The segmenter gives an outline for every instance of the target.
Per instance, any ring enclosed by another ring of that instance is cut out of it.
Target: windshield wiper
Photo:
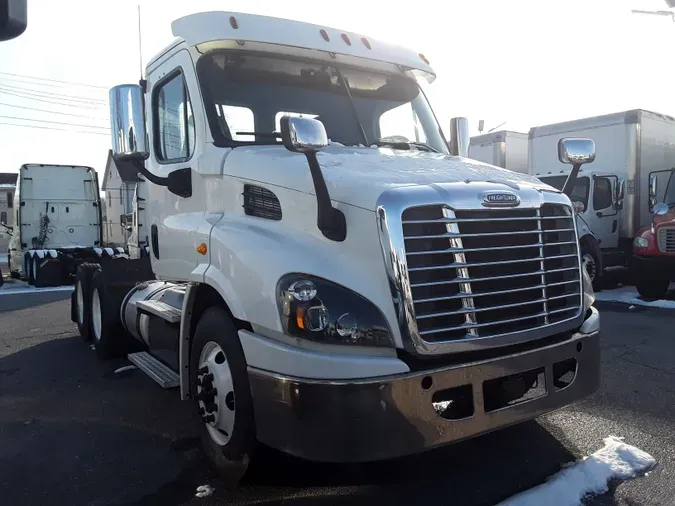
[[[245,131],[238,131],[234,133],[236,134],[234,135],[247,135],[264,137],[275,138],[280,138],[282,133],[278,132],[267,132]]]
[[[409,150],[413,147],[423,151],[438,153],[438,150],[424,143],[408,141],[390,140],[383,139],[379,139],[374,143],[379,147],[391,147],[392,149],[405,150]]]

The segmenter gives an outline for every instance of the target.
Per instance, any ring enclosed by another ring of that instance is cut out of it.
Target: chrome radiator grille
[[[675,227],[664,227],[659,229],[658,236],[658,242],[659,250],[665,253],[675,253]]]
[[[539,208],[524,209],[454,210],[439,205],[412,207],[405,210],[402,216],[408,275],[418,332],[424,341],[436,342],[496,336],[543,327],[577,317],[581,310],[581,288],[579,262],[572,211],[569,207],[556,204],[546,204]]]

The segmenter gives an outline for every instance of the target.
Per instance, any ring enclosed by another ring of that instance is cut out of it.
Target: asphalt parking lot
[[[163,391],[137,369],[117,374],[113,372],[127,361],[99,362],[88,344],[82,342],[69,318],[69,292],[0,296],[0,505],[62,505],[279,504],[491,505],[542,482],[564,464],[601,448],[604,436],[616,435],[656,457],[658,464],[648,475],[612,485],[608,493],[586,500],[587,505],[675,505],[675,340],[672,329],[674,311],[599,302],[602,317],[603,387],[589,400],[543,418],[419,456],[381,463],[353,466],[316,464],[288,457],[269,449],[261,449],[239,489],[227,490],[205,461],[197,436],[197,423],[190,404],[179,401],[176,390]],[[216,489],[208,498],[195,498],[195,488],[206,483]]]

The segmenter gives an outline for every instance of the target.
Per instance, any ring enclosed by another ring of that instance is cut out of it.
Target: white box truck
[[[529,172],[554,187],[561,189],[570,170],[547,150],[554,150],[559,137],[588,137],[596,142],[596,158],[593,164],[583,168],[578,175],[571,197],[578,208],[578,215],[593,233],[581,239],[583,260],[593,277],[600,277],[605,266],[626,265],[632,254],[632,241],[639,229],[651,223],[653,205],[662,199],[671,170],[675,165],[675,118],[643,110],[631,110],[623,112],[531,128],[529,135]]]
[[[172,23],[175,41],[150,61],[140,85],[119,85],[110,91],[114,156],[135,163],[147,184],[144,229],[149,231],[150,261],[137,259],[79,266],[71,312],[84,340],[92,339],[100,359],[123,354],[164,388],[178,387],[201,419],[203,444],[213,463],[233,482],[243,474],[258,442],[307,459],[336,462],[379,460],[419,452],[527,420],[582,399],[599,388],[599,319],[589,278],[581,267],[573,210],[569,197],[531,177],[466,159],[468,141],[466,121],[454,121],[449,146],[416,79],[434,80],[435,74],[424,55],[351,32],[270,17],[224,12],[191,14]],[[566,154],[588,161],[592,154],[571,144]]]
[[[509,131],[499,131],[471,137],[469,147],[469,158],[491,164],[509,170],[521,173],[528,173],[528,135],[524,133]]]
[[[70,281],[80,263],[86,260],[105,256],[114,257],[123,252],[123,249],[102,248],[101,210],[97,172],[90,167],[46,164],[25,164],[20,167],[14,199],[14,224],[10,232],[12,236],[9,245],[9,269],[13,277],[25,279],[39,287],[59,285]]]

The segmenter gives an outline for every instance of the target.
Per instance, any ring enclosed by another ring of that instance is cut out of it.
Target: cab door
[[[592,196],[590,204],[592,206],[593,220],[592,231],[599,241],[601,249],[617,248],[619,236],[619,210],[616,209],[614,196],[619,182],[617,176],[602,176],[594,175],[593,179]]]
[[[147,162],[148,169],[157,176],[167,177],[169,173],[179,169],[190,169],[191,196],[179,196],[160,186],[148,182],[148,196],[145,207],[148,220],[153,270],[159,279],[194,280],[196,268],[201,259],[195,247],[204,240],[197,234],[204,221],[205,200],[198,190],[199,186],[199,162],[204,142],[204,116],[192,59],[187,49],[182,49],[169,57],[148,76],[148,94],[146,98],[146,110],[151,147],[151,154]]]

